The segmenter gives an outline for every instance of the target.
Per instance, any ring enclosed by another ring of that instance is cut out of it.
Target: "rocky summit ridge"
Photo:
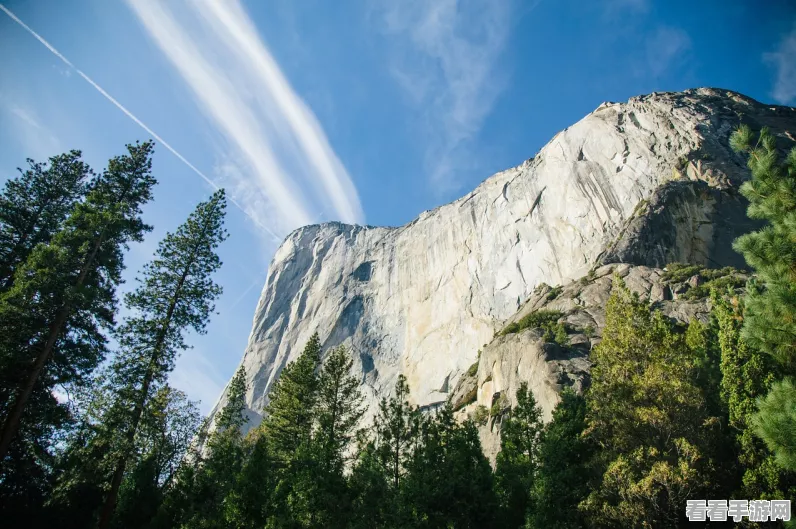
[[[743,266],[742,258],[730,248],[733,238],[756,227],[745,215],[746,203],[737,189],[749,175],[743,158],[730,150],[729,135],[742,121],[757,129],[767,125],[783,144],[791,143],[796,126],[796,108],[766,105],[729,90],[701,88],[671,93],[656,93],[632,98],[624,103],[604,103],[578,122],[553,137],[537,155],[518,166],[493,175],[464,197],[421,215],[409,224],[395,228],[345,225],[333,222],[299,228],[287,237],[274,256],[255,314],[251,334],[242,361],[248,383],[247,401],[253,425],[258,422],[272,386],[286,364],[295,358],[313,333],[318,332],[325,350],[342,343],[351,350],[370,414],[380,398],[389,395],[399,373],[407,377],[415,404],[432,407],[461,392],[479,352],[525,306],[539,285],[563,285],[613,262],[659,268],[674,261],[714,267]],[[494,383],[470,405],[493,399]],[[554,403],[556,394],[539,394],[540,402]],[[215,409],[225,403],[223,394]],[[498,337],[507,343],[516,338]]]

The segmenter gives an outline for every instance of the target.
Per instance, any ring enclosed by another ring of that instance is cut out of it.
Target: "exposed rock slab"
[[[659,265],[664,260],[691,260],[705,264],[732,264],[738,260],[725,246],[740,227],[744,204],[734,189],[749,175],[741,158],[729,151],[728,136],[742,120],[756,126],[767,125],[786,142],[785,129],[796,130],[796,110],[784,107],[770,107],[735,93],[716,89],[699,89],[676,93],[661,93],[633,98],[625,103],[605,103],[576,124],[555,136],[532,160],[488,178],[471,193],[452,203],[421,214],[413,223],[397,228],[377,228],[330,223],[303,227],[290,234],[275,254],[254,318],[253,329],[242,361],[249,383],[248,403],[255,418],[267,402],[269,391],[284,365],[294,359],[313,332],[318,332],[326,348],[343,342],[351,348],[371,412],[377,399],[389,394],[399,373],[407,375],[416,404],[431,405],[445,400],[474,359],[478,351],[541,283],[560,284],[582,276],[601,260],[627,260]],[[657,228],[668,223],[667,208],[673,199],[685,212],[662,239]],[[620,243],[623,232],[631,243]],[[705,190],[713,199],[702,199]]]
[[[481,350],[476,373],[463,375],[452,392],[452,400],[460,417],[473,415],[479,405],[491,411],[497,402],[503,402],[501,412],[516,404],[516,392],[522,382],[527,382],[541,408],[544,422],[550,420],[561,391],[568,387],[579,393],[589,385],[589,351],[600,341],[605,323],[605,307],[612,290],[614,277],[620,277],[630,289],[674,321],[686,324],[693,320],[707,323],[711,309],[709,295],[711,284],[739,289],[747,279],[744,273],[727,269],[702,271],[680,268],[680,273],[642,266],[617,264],[601,266],[582,278],[555,289],[547,285],[541,285],[524,305],[507,323],[517,322],[529,314],[541,311],[557,311],[561,313],[559,321],[566,323],[568,334],[565,345],[544,340],[540,329],[527,328],[519,332],[498,336]],[[500,413],[493,414],[479,429],[485,453],[493,461],[499,449]]]

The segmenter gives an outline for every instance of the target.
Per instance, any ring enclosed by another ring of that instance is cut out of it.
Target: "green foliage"
[[[520,332],[525,329],[532,328],[537,328],[543,330],[543,340],[557,343],[561,345],[566,345],[568,340],[567,327],[563,322],[558,321],[564,316],[560,311],[550,310],[540,310],[531,313],[525,316],[518,321],[512,323],[507,326],[499,333],[501,336]]]
[[[477,373],[478,365],[478,361],[476,361],[470,366],[466,372],[466,375],[470,377],[475,376]]]
[[[454,411],[457,411],[472,403],[477,400],[478,387],[474,387],[469,391],[458,401],[454,403],[453,407]]]
[[[698,356],[689,347],[683,334],[676,330],[660,312],[652,312],[616,278],[614,290],[608,302],[603,340],[592,352],[592,383],[588,398],[588,433],[600,449],[599,459],[603,475],[581,507],[586,515],[610,523],[639,526],[646,521],[655,520],[662,527],[676,527],[683,518],[683,507],[687,499],[709,492],[710,476],[714,475],[712,457],[713,439],[720,421],[706,411],[706,400],[698,383]]]
[[[746,277],[733,267],[726,267],[718,269],[706,268],[700,265],[692,265],[680,263],[670,263],[661,277],[668,283],[682,283],[697,275],[702,283],[690,288],[682,295],[684,299],[694,300],[707,298],[713,290],[723,293],[730,289],[735,290],[746,285]]]
[[[714,293],[713,298],[714,312],[717,328],[717,340],[721,356],[721,374],[720,397],[728,412],[728,421],[736,448],[737,466],[742,478],[737,495],[767,499],[789,497],[788,489],[794,485],[793,477],[786,475],[776,462],[773,455],[755,434],[752,421],[757,408],[756,401],[766,393],[777,377],[778,368],[771,357],[749,346],[741,336],[743,305],[738,297],[723,298]]]
[[[493,403],[489,411],[490,417],[497,417],[502,415],[508,405],[508,400],[502,392],[498,397]]]
[[[8,203],[4,205],[5,223],[0,229],[13,247],[6,255],[10,267],[18,263],[13,273],[13,285],[0,293],[0,457],[4,484],[17,483],[26,497],[32,497],[47,473],[51,455],[60,442],[59,435],[67,425],[70,410],[53,396],[57,386],[73,391],[86,383],[89,376],[105,357],[107,340],[101,331],[113,325],[116,306],[115,289],[121,281],[124,249],[129,242],[139,241],[149,228],[140,218],[142,205],[149,201],[155,180],[150,173],[151,143],[128,146],[128,154],[110,160],[107,169],[93,180],[83,201],[77,200],[89,171],[73,154],[51,161],[50,175],[38,179],[35,166],[30,181],[23,176],[16,191],[6,190],[4,198],[13,200],[20,195],[27,195],[15,212],[9,213]],[[62,194],[41,189],[46,178],[54,178],[68,187]],[[41,214],[36,222],[29,214],[28,207],[36,207]],[[21,231],[10,225],[17,221],[31,221]],[[28,252],[28,243],[38,239],[39,243]],[[70,204],[68,218],[61,218]]]
[[[316,427],[313,439],[316,471],[309,476],[311,487],[311,495],[306,502],[311,512],[310,526],[337,527],[344,527],[350,512],[349,497],[346,493],[347,485],[343,470],[350,457],[349,449],[354,439],[356,427],[364,412],[359,378],[349,375],[354,363],[344,346],[339,346],[331,351],[323,366],[319,379],[318,400],[314,411]]]
[[[238,370],[228,386],[226,398],[226,403],[217,417],[215,426],[217,430],[222,431],[232,428],[239,430],[243,425],[248,420],[244,413],[246,408],[245,400],[246,386],[245,371],[242,366]]]
[[[500,506],[500,527],[517,528],[523,525],[529,509],[533,509],[531,492],[533,488],[538,465],[538,456],[542,427],[541,410],[537,405],[532,391],[528,387],[523,381],[516,393],[517,404],[503,420],[501,426],[501,449],[497,457],[495,473],[495,488]]]
[[[561,400],[553,411],[552,421],[546,425],[541,434],[538,452],[538,466],[534,479],[531,502],[533,509],[529,511],[526,525],[528,529],[544,529],[550,527],[577,529],[585,525],[586,520],[577,507],[589,495],[589,488],[593,472],[589,464],[597,448],[590,438],[582,436],[586,426],[586,400],[568,389],[561,393]]]
[[[352,473],[352,503],[354,510],[352,526],[374,528],[408,527],[412,516],[411,510],[406,504],[406,481],[414,451],[418,449],[422,419],[419,410],[408,403],[409,387],[404,376],[399,374],[391,399],[381,399],[378,414],[374,420],[373,435],[360,434],[358,455]]]
[[[62,226],[68,215],[87,190],[86,181],[93,176],[93,172],[81,159],[81,151],[73,151],[49,158],[49,165],[28,159],[29,168],[23,172],[19,168],[20,176],[7,181],[0,196],[0,291],[8,290],[13,282],[13,271],[25,261],[33,249],[40,243],[47,243]]]
[[[473,422],[478,426],[482,426],[487,424],[489,417],[489,410],[484,405],[480,405],[473,411],[472,418]]]
[[[227,401],[207,441],[206,454],[195,452],[183,463],[152,525],[159,527],[224,527],[248,505],[242,495],[244,474],[247,464],[245,460],[247,450],[239,428],[245,421],[240,399],[246,392],[245,381],[239,370],[227,390]],[[267,480],[267,472],[262,479]],[[114,521],[119,522],[118,514]]]
[[[776,461],[781,467],[792,471],[796,470],[796,408],[796,386],[790,377],[774,384],[769,393],[758,401],[759,411],[754,417],[753,426],[760,437],[765,440],[768,447],[776,456]]]
[[[561,286],[556,286],[551,288],[551,290],[547,293],[546,298],[547,301],[551,301],[556,299],[561,293],[563,291],[563,287]]]
[[[759,231],[741,236],[734,242],[734,248],[741,253],[757,275],[757,280],[750,282],[745,303],[743,336],[749,345],[770,354],[792,374],[796,373],[796,257],[796,222],[794,216],[796,209],[796,149],[791,149],[786,158],[781,160],[774,136],[765,128],[761,130],[756,142],[750,127],[743,126],[731,136],[731,145],[737,151],[747,153],[752,178],[741,186],[741,192],[750,202],[748,214],[751,218],[765,220],[768,224]]]
[[[131,314],[117,330],[119,350],[107,370],[106,390],[113,400],[103,421],[118,424],[114,449],[104,455],[114,468],[99,524],[100,529],[109,526],[115,507],[116,497],[127,467],[137,464],[135,446],[143,415],[153,396],[166,382],[178,352],[186,348],[184,333],[189,329],[203,335],[210,314],[214,309],[214,300],[221,294],[221,287],[213,283],[212,274],[222,265],[215,250],[227,236],[223,226],[225,211],[225,193],[220,189],[206,202],[201,202],[176,232],[170,233],[159,243],[154,260],[145,266],[137,289],[125,296],[125,303]]]
[[[491,526],[495,517],[497,503],[493,486],[493,477],[489,463],[483,454],[475,425],[469,420],[460,425],[454,420],[451,408],[445,405],[434,416],[423,421],[417,445],[411,454],[401,496],[406,506],[403,512],[411,512],[409,519],[410,527],[446,528],[450,527],[478,529]]]
[[[288,463],[300,444],[308,441],[311,431],[313,419],[312,411],[317,403],[318,379],[318,369],[320,365],[321,344],[317,333],[312,335],[299,357],[284,368],[269,394],[270,400],[265,410],[266,418],[259,428],[268,439],[274,455]]]
[[[681,263],[671,263],[667,265],[662,277],[664,280],[675,283],[686,281],[693,276],[698,274],[704,270],[704,267],[699,265],[692,265]]]
[[[732,246],[742,254],[757,276],[749,282],[744,300],[743,325],[741,337],[749,347],[770,354],[790,377],[796,373],[796,254],[796,147],[782,161],[774,137],[765,127],[761,130],[756,142],[749,126],[741,126],[731,137],[731,144],[734,150],[748,154],[748,164],[753,177],[742,185],[741,192],[750,202],[747,214],[752,218],[767,221],[767,225],[759,231],[740,236]],[[752,429],[774,453],[778,465],[792,471],[796,470],[794,447],[796,443],[796,402],[791,377],[773,384],[768,396],[758,399],[759,410],[752,420]],[[778,474],[770,463],[765,472],[768,488],[773,488]]]
[[[227,526],[243,529],[262,529],[272,523],[274,508],[273,492],[277,485],[276,463],[269,450],[267,440],[264,436],[254,436],[247,438],[244,443],[243,462],[242,467],[232,486],[224,499],[224,516]]]
[[[543,282],[540,282],[534,289],[534,294],[538,294],[540,293],[545,289],[550,287],[547,283]]]
[[[694,300],[703,299],[709,297],[711,291],[715,291],[724,293],[730,290],[735,290],[744,287],[747,281],[745,277],[731,273],[727,275],[716,277],[689,289],[683,295],[683,299]]]
[[[120,488],[117,510],[113,526],[120,528],[148,528],[163,500],[164,491],[174,478],[174,473],[189,448],[200,422],[200,416],[195,403],[189,401],[184,393],[164,385],[152,398],[143,416],[137,440],[136,450],[140,455],[125,477]]]

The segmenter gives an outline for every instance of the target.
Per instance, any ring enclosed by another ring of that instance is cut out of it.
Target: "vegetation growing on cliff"
[[[519,320],[508,325],[498,334],[502,336],[520,332],[526,329],[540,329],[542,332],[543,341],[554,342],[562,345],[566,345],[567,339],[567,328],[565,323],[560,321],[563,316],[563,312],[552,310],[541,310],[530,313]]]

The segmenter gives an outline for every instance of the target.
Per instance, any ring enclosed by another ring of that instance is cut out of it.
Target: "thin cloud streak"
[[[63,151],[60,139],[46,127],[40,123],[32,109],[24,107],[19,103],[13,103],[6,106],[5,110],[17,119],[21,121],[22,126],[18,128],[18,131],[15,138],[26,151],[32,154],[34,158],[47,158],[54,153]],[[2,94],[0,94],[0,99],[2,99]]]
[[[190,162],[167,142],[139,119],[70,61],[40,35],[32,29],[2,4],[0,4],[0,11],[2,11],[41,43],[52,53],[80,76],[109,101],[169,151],[213,188],[218,189],[218,185]],[[253,221],[257,226],[265,231],[278,243],[282,240],[275,233],[247,211],[234,199],[230,197],[229,200]]]
[[[445,192],[457,189],[459,185],[455,176],[457,170],[474,166],[468,146],[477,135],[506,84],[505,73],[497,70],[495,65],[504,49],[517,8],[510,2],[493,2],[486,0],[472,4],[456,0],[391,2],[387,0],[371,0],[381,18],[383,32],[396,41],[391,72],[400,86],[408,93],[413,103],[428,121],[425,125],[426,165],[431,174],[431,183],[439,191]],[[525,15],[539,4],[539,0],[524,9]]]
[[[361,223],[364,217],[357,193],[345,169],[331,148],[316,118],[292,89],[244,11],[237,2],[187,2],[179,14],[156,2],[127,0],[128,5],[159,49],[178,72],[194,95],[198,105],[222,134],[228,144],[219,147],[222,162],[217,166],[224,178],[245,196],[247,206],[264,214],[271,214],[273,222],[286,231],[315,221],[313,211],[325,209],[344,222]],[[306,188],[312,192],[323,191],[312,200],[305,192]]]
[[[764,60],[772,65],[776,71],[776,79],[772,91],[772,96],[779,104],[789,104],[796,101],[796,24],[792,29],[781,41],[776,51],[771,53],[764,54]]]
[[[287,129],[280,127],[280,130],[290,130],[320,178],[326,191],[330,196],[336,213],[343,222],[359,223],[364,218],[356,191],[347,172],[333,151],[319,123],[313,114],[295,93],[267,48],[259,38],[255,27],[237,0],[225,2],[215,0],[205,3],[191,3],[203,16],[220,37],[228,43],[237,46],[231,50],[244,54],[254,68],[256,76],[260,78],[284,118]],[[209,7],[209,11],[201,10],[202,5]]]
[[[199,100],[204,110],[239,149],[254,170],[260,184],[265,187],[273,206],[279,210],[288,227],[309,223],[311,216],[298,191],[292,187],[267,143],[260,140],[262,133],[259,125],[241,102],[234,87],[225,78],[234,76],[214,68],[204,57],[198,46],[171,14],[158,3],[147,1],[127,1],[128,5],[161,50],[180,74]]]

